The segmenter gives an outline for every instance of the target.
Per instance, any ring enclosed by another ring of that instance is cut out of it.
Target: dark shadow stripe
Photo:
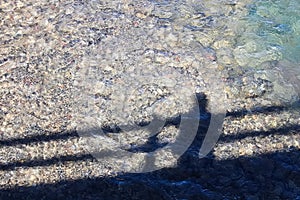
[[[17,161],[19,162],[15,162],[4,164],[0,164],[0,170],[12,170],[16,167],[29,167],[44,166],[48,166],[62,162],[62,163],[70,161],[73,162],[87,160],[93,160],[93,157],[89,154],[81,154],[79,155],[71,155],[65,156],[55,157],[48,159],[44,159],[46,160],[41,159],[31,160],[23,162]]]
[[[25,145],[37,142],[47,142],[55,140],[66,140],[72,137],[78,137],[78,135],[76,131],[70,131],[72,132],[58,133],[54,133],[50,135],[36,135],[24,138],[17,138],[4,140],[0,140],[0,146],[14,146],[20,144],[25,144]]]
[[[285,126],[278,128],[274,128],[267,131],[259,131],[241,132],[234,135],[224,135],[223,133],[219,139],[219,141],[226,142],[238,140],[244,139],[248,137],[267,136],[274,134],[279,135],[287,135],[291,133],[293,131],[300,131],[300,125],[298,124],[294,124],[296,125]]]
[[[251,108],[251,111],[247,110],[248,109],[243,109],[235,111],[229,112],[225,115],[227,116],[230,116],[235,118],[240,117],[241,117],[252,114],[264,114],[279,113],[283,111],[289,107],[281,106],[271,106],[269,107],[259,107]]]
[[[300,109],[300,100],[298,100],[288,105],[270,106],[262,106],[254,107],[249,110],[245,109],[237,110],[238,111],[227,112],[226,116],[229,116],[237,118],[238,117],[242,117],[246,115],[257,114],[270,114],[279,113],[285,110],[294,109]]]

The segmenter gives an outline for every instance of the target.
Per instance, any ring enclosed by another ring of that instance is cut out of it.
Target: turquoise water
[[[300,0],[256,0],[248,6],[248,14],[245,18],[245,24],[244,29],[241,29],[241,36],[238,41],[243,44],[247,43],[248,52],[260,52],[261,56],[267,55],[270,57],[263,61],[272,60],[288,60],[294,63],[300,63]]]

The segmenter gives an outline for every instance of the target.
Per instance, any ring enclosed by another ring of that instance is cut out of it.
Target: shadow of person
[[[207,99],[202,96],[199,97],[200,120],[196,136],[189,147],[179,159],[176,166],[165,168],[150,172],[140,173],[118,173],[112,177],[107,176],[103,177],[90,177],[73,180],[65,180],[50,184],[38,184],[34,186],[16,186],[12,188],[4,188],[0,189],[0,199],[221,199],[295,199],[299,198],[300,192],[300,150],[296,147],[292,147],[271,153],[259,154],[252,156],[243,156],[236,158],[229,158],[221,160],[214,157],[213,153],[210,153],[206,156],[200,159],[198,153],[209,126],[211,114],[206,110]],[[15,165],[17,163],[1,164],[1,171],[12,170],[16,167],[27,167],[51,165],[59,163],[75,162],[79,160],[89,160],[95,162],[91,157],[78,156],[73,155],[72,159],[67,159],[54,158],[41,162],[37,161],[31,165],[26,165],[26,162]],[[272,134],[278,135],[293,132],[299,132],[299,126],[292,126],[290,127],[279,127],[268,132],[255,133],[254,135],[266,136]],[[282,108],[275,109],[266,107],[259,110],[259,113],[275,113]],[[176,118],[165,123],[166,126],[178,126],[180,119]],[[240,138],[230,137],[224,140],[234,142]],[[246,137],[252,137],[254,132],[248,132]],[[153,163],[152,159],[145,162]],[[151,152],[153,149],[148,150],[144,152]],[[53,138],[54,141],[60,138]],[[7,168],[8,164],[12,167]],[[48,137],[47,141],[51,141]]]

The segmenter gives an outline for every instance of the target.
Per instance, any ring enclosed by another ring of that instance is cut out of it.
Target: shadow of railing
[[[243,132],[233,135],[222,135],[219,139],[219,141],[228,141],[239,140],[244,139],[248,137],[267,136],[271,135],[275,133],[277,134],[275,135],[287,135],[291,133],[291,131],[296,131],[300,132],[300,125],[298,124],[293,124],[291,125],[283,126],[279,128],[274,128],[270,129],[267,131],[255,131]]]
[[[201,159],[195,154],[200,148],[210,122],[209,118],[210,114],[205,110],[206,102],[200,103],[200,107],[203,117],[200,123],[197,135],[192,144],[188,149],[180,158],[176,167],[172,168],[166,168],[152,172],[146,173],[125,173],[112,177],[89,178],[76,180],[66,180],[51,184],[40,184],[33,186],[18,186],[8,189],[0,189],[0,199],[296,199],[300,197],[300,150],[295,148],[284,149],[280,151],[250,157],[242,156],[238,158],[222,160],[215,159],[212,153]],[[28,161],[0,164],[0,170],[5,171],[12,170],[16,167],[27,167],[48,166],[58,163],[73,162],[85,160],[93,160],[92,156],[88,154],[82,155],[74,155],[55,157],[48,159],[32,160]],[[45,142],[63,140],[73,137],[78,137],[77,132],[67,132],[44,136],[42,135],[19,139],[0,140],[0,146],[14,146],[20,144],[28,145],[37,142]],[[247,132],[231,136],[222,135],[220,141],[236,141],[247,137],[264,136],[272,134],[280,134],[285,135],[300,130],[300,125],[296,124],[265,131],[259,131]],[[267,107],[259,109],[259,113],[276,113],[290,108],[282,106],[283,107]],[[229,113],[230,117],[235,117],[247,114],[245,111],[238,111],[235,113]],[[167,123],[176,126],[178,123],[178,118],[177,121],[167,120]]]
[[[26,145],[38,142],[47,142],[59,140],[66,140],[72,137],[78,137],[78,135],[76,131],[67,131],[69,132],[55,133],[54,133],[46,135],[36,135],[30,136],[23,138],[16,138],[10,139],[0,140],[0,146],[14,146],[20,144]]]

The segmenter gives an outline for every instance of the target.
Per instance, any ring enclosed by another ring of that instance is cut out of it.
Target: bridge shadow
[[[249,157],[243,156],[233,159],[219,160],[214,157],[212,153],[201,159],[198,158],[197,153],[200,148],[210,122],[210,114],[206,109],[207,100],[203,96],[199,97],[201,116],[197,135],[189,149],[181,156],[176,167],[172,168],[167,168],[147,173],[124,173],[111,177],[88,178],[76,180],[66,180],[51,184],[40,184],[28,187],[18,186],[8,189],[0,189],[0,199],[120,199],[222,199],[300,199],[300,150],[296,148],[292,147],[275,152]],[[12,170],[18,167],[26,167],[45,166],[72,161],[89,160],[93,160],[92,155],[72,155],[68,156],[55,157],[47,160],[37,160],[0,164],[0,170],[5,171]],[[14,146],[20,144],[30,144],[36,142],[46,142],[67,139],[71,137],[79,137],[76,132],[67,132],[44,136],[32,136],[27,138],[3,140],[0,141],[0,146]],[[273,134],[280,134],[284,135],[300,131],[299,123],[290,126],[280,127],[267,131],[256,132],[258,131],[246,132],[232,136],[221,135],[220,141],[236,141],[247,137],[262,136],[267,136]],[[277,113],[289,108],[285,106],[272,107],[266,107],[257,109],[257,113]],[[236,117],[249,114],[243,110],[226,114],[227,116]],[[177,126],[180,120],[176,119],[168,120],[166,125],[172,125]],[[157,145],[154,141],[153,145]]]

